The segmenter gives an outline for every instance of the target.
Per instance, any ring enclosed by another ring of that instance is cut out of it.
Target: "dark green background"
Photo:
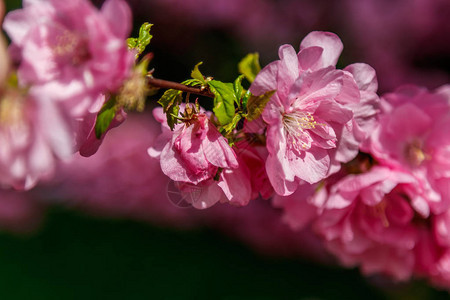
[[[53,209],[47,217],[47,222],[39,232],[26,237],[11,236],[7,234],[0,235],[0,299],[286,299],[447,299],[448,293],[435,291],[422,283],[391,288],[384,291],[368,283],[357,271],[309,264],[305,262],[265,257],[255,254],[245,247],[215,232],[206,230],[185,232],[157,228],[129,221],[94,219],[77,213]]]

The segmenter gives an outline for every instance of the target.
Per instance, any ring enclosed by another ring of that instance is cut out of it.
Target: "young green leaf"
[[[191,73],[191,77],[198,80],[204,85],[206,85],[206,81],[202,73],[200,72],[199,67],[203,62],[199,62],[198,65],[197,63]]]
[[[180,109],[179,105],[172,105],[167,111],[166,113],[167,123],[169,127],[173,130],[176,123],[177,124],[178,122],[178,114]]]
[[[257,53],[251,53],[247,55],[239,62],[238,67],[239,72],[244,75],[247,80],[251,83],[253,82],[256,76],[260,71],[261,69],[259,61],[259,54]]]
[[[95,130],[96,138],[100,140],[101,137],[107,130],[115,116],[117,111],[116,102],[116,101],[115,97],[111,97],[111,99],[104,104],[101,109],[97,115],[97,117],[95,125]]]
[[[137,55],[135,56],[138,56],[143,52],[150,42],[153,36],[150,34],[150,30],[153,25],[146,22],[140,27],[139,36],[138,38],[128,38],[127,40],[127,44],[129,49],[136,49],[137,51]]]
[[[237,113],[236,113],[233,118],[231,122],[224,126],[223,127],[224,130],[228,133],[235,129],[238,123],[242,118],[241,114]]]
[[[265,107],[275,92],[276,91],[269,91],[263,94],[264,95],[256,96],[252,95],[248,100],[247,107],[247,114],[248,112],[247,119],[248,121],[252,121],[258,118],[264,110]]]
[[[242,98],[242,105],[246,110],[247,108],[248,99],[252,96],[252,95],[250,91],[248,89],[244,94]]]
[[[163,110],[166,114],[168,126],[173,130],[174,126],[177,122],[177,118],[179,109],[179,105],[182,101],[182,92],[177,90],[171,89],[169,89],[165,91],[165,92],[159,100],[158,103],[162,105],[163,109]]]
[[[210,88],[211,92],[215,95],[214,102],[214,106],[213,110],[218,120],[221,125],[225,125],[231,122],[235,113],[235,108],[234,104],[236,100],[236,96],[233,88],[233,84],[229,83],[224,83],[216,80],[212,80],[207,82]]]
[[[239,109],[241,106],[241,98],[244,90],[242,85],[242,81],[244,77],[245,76],[241,75],[234,81],[233,86],[234,92],[236,96],[236,98],[235,99]]]
[[[192,87],[195,87],[203,85],[203,82],[197,79],[188,79],[182,82],[181,83],[181,84]]]

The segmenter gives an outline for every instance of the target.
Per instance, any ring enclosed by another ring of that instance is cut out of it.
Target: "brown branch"
[[[175,82],[159,79],[152,77],[148,76],[147,79],[148,84],[152,87],[168,89],[173,89],[185,92],[199,95],[208,97],[213,98],[215,97],[214,94],[207,89],[204,89],[195,87],[191,87]]]

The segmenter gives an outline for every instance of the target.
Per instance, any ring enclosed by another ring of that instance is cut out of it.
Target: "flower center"
[[[283,126],[294,147],[300,147],[299,151],[300,150],[306,150],[311,147],[312,139],[308,131],[309,129],[313,129],[317,126],[325,126],[325,124],[318,123],[314,120],[314,116],[310,113],[306,113],[301,111],[294,111],[287,113],[283,114],[282,119]]]
[[[414,141],[406,145],[405,149],[404,150],[404,154],[407,161],[411,166],[416,167],[420,166],[424,160],[428,158],[427,154],[423,151],[422,147],[422,143],[418,140],[414,140]]]
[[[52,47],[52,51],[57,61],[61,62],[63,64],[70,63],[74,66],[77,66],[90,59],[89,51],[85,40],[77,34],[66,29],[61,29],[61,32],[55,36]]]
[[[373,215],[379,218],[381,218],[380,219],[382,223],[385,228],[389,227],[389,221],[386,214],[386,210],[387,204],[385,200],[383,199],[381,202],[372,207],[372,211]]]
[[[8,92],[1,96],[3,97],[0,100],[0,126],[12,126],[21,124],[23,119],[23,100],[21,96],[17,94],[9,93]]]

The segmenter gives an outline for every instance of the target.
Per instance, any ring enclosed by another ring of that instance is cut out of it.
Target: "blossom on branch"
[[[202,181],[215,177],[221,167],[222,169],[233,168],[237,168],[238,164],[235,153],[228,144],[227,140],[222,136],[208,118],[204,112],[193,112],[191,107],[186,104],[185,109],[192,112],[184,122],[175,126],[175,130],[171,131],[167,125],[165,115],[162,111],[162,108],[157,108],[153,111],[156,119],[162,123],[162,133],[155,146],[149,149],[150,156],[160,158],[162,171],[170,178],[175,181],[197,184]]]
[[[268,91],[276,90],[261,116],[267,126],[267,147],[269,154],[266,164],[268,176],[276,192],[281,195],[288,195],[293,193],[301,181],[315,183],[338,171],[341,163],[348,162],[357,155],[360,143],[367,137],[360,127],[364,120],[373,118],[378,99],[375,93],[377,85],[374,69],[364,64],[353,65],[344,70],[337,70],[335,66],[343,47],[339,38],[335,34],[324,32],[312,32],[302,41],[298,55],[290,44],[281,46],[279,50],[280,59],[266,66],[258,75],[249,90],[254,94],[260,95]]]
[[[450,123],[450,86],[444,86],[431,93],[426,89],[414,86],[404,86],[382,97],[382,110],[379,116],[379,125],[374,129],[370,139],[366,142],[363,148],[382,164],[411,173],[416,177],[425,197],[413,200],[414,207],[425,217],[432,213],[440,213],[450,209],[450,204],[448,187],[450,183],[450,134],[448,130]]]

